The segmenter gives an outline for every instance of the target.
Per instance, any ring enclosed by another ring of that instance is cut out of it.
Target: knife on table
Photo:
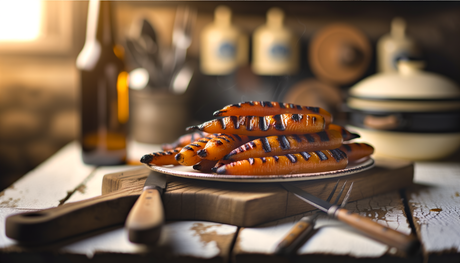
[[[151,171],[145,182],[143,190],[141,194],[129,213],[124,227],[128,230],[128,237],[131,242],[142,244],[153,244],[157,242],[160,236],[162,227],[164,220],[164,211],[161,197],[165,189],[167,176],[157,172]]]
[[[412,255],[419,251],[420,243],[413,235],[407,235],[389,228],[371,220],[371,219],[358,215],[336,205],[331,204],[289,183],[282,183],[282,186],[287,190],[308,203],[325,212],[330,216],[339,220],[366,234],[370,237],[389,246],[394,247],[408,255]]]

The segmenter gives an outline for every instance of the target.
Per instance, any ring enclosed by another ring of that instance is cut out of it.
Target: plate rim
[[[161,173],[178,177],[198,180],[226,182],[259,183],[271,183],[278,182],[299,181],[303,181],[325,179],[345,176],[368,170],[375,166],[375,161],[371,156],[356,165],[352,167],[336,170],[313,173],[284,174],[282,175],[223,175],[212,173],[178,171],[172,170],[175,166],[159,166],[144,164],[146,166],[151,170]]]

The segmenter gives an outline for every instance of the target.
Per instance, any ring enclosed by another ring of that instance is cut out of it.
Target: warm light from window
[[[4,1],[0,1],[0,41],[30,41],[38,38],[41,32],[42,12],[43,0],[6,0]]]

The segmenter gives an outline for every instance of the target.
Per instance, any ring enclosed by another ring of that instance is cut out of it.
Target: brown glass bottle
[[[90,0],[89,5],[86,38],[85,44],[77,59],[77,67],[80,73],[80,100],[81,126],[80,141],[82,148],[82,158],[85,163],[96,165],[113,165],[126,163],[126,148],[128,112],[128,85],[127,80],[128,74],[125,70],[124,62],[117,54],[115,43],[111,5],[109,1]]]

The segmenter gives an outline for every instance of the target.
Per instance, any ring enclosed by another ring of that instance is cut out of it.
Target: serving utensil
[[[287,190],[299,198],[328,214],[331,217],[333,217],[345,223],[362,232],[371,238],[395,248],[408,255],[412,255],[419,251],[420,243],[413,235],[408,235],[389,228],[360,215],[347,210],[325,201],[289,183],[282,183],[281,185]]]
[[[283,255],[281,254],[287,255],[291,254],[294,249],[297,248],[301,241],[309,234],[313,231],[315,223],[319,215],[323,211],[318,211],[312,216],[305,216],[300,219],[299,222],[294,225],[288,233],[283,239],[277,246],[275,250],[275,254]],[[347,203],[350,196],[351,191],[353,187],[353,182],[349,188],[344,198],[340,207],[343,208]],[[326,201],[329,202],[334,195],[340,181],[339,179],[334,186],[331,192]],[[333,204],[337,204],[345,188],[347,181],[345,181],[336,198]]]

